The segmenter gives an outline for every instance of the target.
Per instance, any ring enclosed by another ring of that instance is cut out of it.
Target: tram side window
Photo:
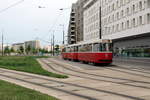
[[[74,48],[74,52],[78,52],[78,46],[75,46]]]
[[[101,46],[101,50],[103,51],[107,51],[107,47],[106,43],[102,43]]]
[[[62,51],[64,54],[66,52],[66,48],[63,48]]]
[[[72,47],[70,47],[70,52],[74,52],[74,48]]]
[[[109,51],[113,51],[113,44],[112,43],[108,43],[108,49]]]
[[[95,52],[99,52],[100,45],[97,43],[95,44],[93,44],[93,51]]]
[[[70,48],[68,46],[66,49],[66,52],[70,52]]]

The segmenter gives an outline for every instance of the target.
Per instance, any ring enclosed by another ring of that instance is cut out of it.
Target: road
[[[124,57],[117,57],[119,58],[114,58],[114,63],[113,64],[117,65],[121,65],[127,67],[137,68],[150,70],[150,58],[135,58],[131,57],[133,58],[128,57],[122,58]]]
[[[119,63],[118,65],[113,65],[116,64],[118,59],[115,59],[115,60],[114,64],[106,67],[107,66],[94,66],[77,62],[65,61],[60,58],[44,58],[42,59],[38,59],[43,68],[49,71],[67,75],[70,77],[67,79],[57,79],[38,75],[30,74],[22,72],[12,71],[4,69],[0,69],[0,79],[2,79],[22,86],[36,90],[49,95],[54,96],[62,100],[150,100],[150,70],[148,70],[147,66],[142,66],[144,67],[140,68],[136,66],[129,67],[125,65]]]

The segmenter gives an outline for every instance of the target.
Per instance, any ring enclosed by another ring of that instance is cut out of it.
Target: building
[[[112,39],[114,43],[114,51],[118,53],[125,56],[143,57],[150,56],[150,0],[101,0],[102,12],[102,36],[103,39]]]
[[[16,44],[12,44],[12,49],[13,47],[14,51],[19,51],[21,46],[22,47],[25,49],[25,44],[23,43],[14,43]]]
[[[46,47],[45,45],[43,49],[49,52],[52,51],[53,47],[54,46],[48,45]]]
[[[96,40],[100,39],[100,0],[88,0],[87,2],[86,0],[86,4],[85,2],[83,9],[84,7],[83,17],[84,15],[83,22],[84,26],[83,28],[84,32],[83,35],[84,33],[83,38],[84,36],[83,40],[85,41],[89,41]]]
[[[70,16],[70,20],[68,30],[68,44],[75,44],[76,42],[76,29],[75,20],[75,16],[76,12],[75,14],[76,6],[76,4],[72,4],[72,7]]]
[[[40,43],[40,41],[36,40],[32,40],[34,41],[26,41],[25,44],[25,48],[28,48],[29,45],[30,47],[36,49],[40,49],[41,48]]]
[[[75,13],[76,13],[75,17],[76,29],[76,41],[77,43],[83,41],[83,14],[84,8],[83,10],[84,3],[88,0],[78,0],[76,3],[76,8]]]
[[[124,56],[145,57],[150,56],[150,6],[150,0],[88,0],[84,5],[84,29],[84,41],[91,41],[97,39],[112,39],[114,44],[114,52]]]

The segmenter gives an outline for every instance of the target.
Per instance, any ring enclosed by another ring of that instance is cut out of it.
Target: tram
[[[84,63],[93,63],[94,65],[101,64],[111,64],[113,60],[111,59],[113,59],[113,55],[112,50],[113,49],[112,45],[112,41],[110,40],[98,40],[96,41],[97,40],[90,42],[84,42],[77,44],[65,46],[62,51],[62,58],[66,60],[80,61]]]

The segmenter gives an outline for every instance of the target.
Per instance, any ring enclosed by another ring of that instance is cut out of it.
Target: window
[[[117,24],[116,31],[119,31],[119,24]]]
[[[139,16],[139,25],[142,25],[142,16]]]
[[[127,28],[128,30],[130,26],[129,25],[129,20],[127,20]]]
[[[126,11],[127,15],[129,15],[129,8],[126,9],[127,13]]]
[[[119,12],[117,12],[117,19],[119,19]]]
[[[124,28],[124,22],[122,22],[121,27],[122,31]]]
[[[142,10],[142,1],[140,1],[139,4],[139,9]]]
[[[147,1],[148,8],[150,8],[150,0]]]
[[[133,27],[135,27],[135,18],[133,18]]]
[[[148,14],[147,15],[147,21],[149,25],[150,23],[150,13]]]
[[[133,14],[135,11],[135,5],[132,6],[133,10]]]

